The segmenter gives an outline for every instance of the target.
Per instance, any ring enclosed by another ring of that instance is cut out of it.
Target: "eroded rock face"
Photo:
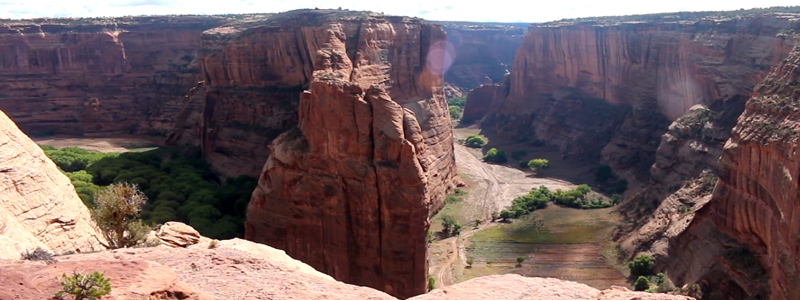
[[[86,252],[104,249],[102,245],[107,243],[92,221],[88,210],[76,193],[70,181],[44,153],[39,147],[17,128],[18,127],[0,110],[0,258],[11,259],[19,259],[22,252],[31,251],[39,247],[58,254],[69,251]]]
[[[0,32],[0,107],[26,132],[30,134],[107,135],[114,134],[165,134],[172,126],[174,116],[181,107],[180,99],[198,80],[199,71],[197,58],[201,32],[228,21],[221,17],[185,16],[181,17],[130,17],[104,20],[87,20],[82,23],[66,19],[19,21],[5,21]]]
[[[800,57],[800,47],[795,47],[791,55],[772,71],[768,77],[755,90],[724,148],[719,164],[719,179],[710,202],[700,209],[688,229],[675,240],[670,248],[670,256],[682,258],[668,268],[682,282],[708,282],[706,288],[716,298],[735,298],[790,299],[800,295],[800,287],[796,283],[800,278],[800,254],[797,246],[800,242],[800,203],[799,192],[800,160],[796,152],[800,135]],[[715,245],[700,252],[695,251],[703,244]]]
[[[524,277],[514,274],[507,275],[495,275],[476,278],[451,286],[435,290],[427,294],[411,298],[413,300],[455,299],[462,300],[488,300],[492,299],[499,300],[511,299],[528,300],[637,300],[689,300],[694,298],[678,296],[640,292],[633,292],[623,287],[615,286],[609,289],[601,291],[583,284],[551,278]]]
[[[404,298],[425,292],[427,280],[426,237],[430,216],[443,206],[446,192],[452,188],[456,175],[449,115],[442,88],[442,71],[438,66],[445,54],[440,47],[446,36],[440,27],[424,23],[417,19],[375,16],[348,18],[327,18],[319,27],[283,28],[275,34],[297,30],[310,40],[305,42],[313,56],[313,80],[300,97],[298,128],[283,134],[270,145],[270,154],[248,208],[245,237],[284,250],[290,255],[342,281],[376,288]],[[319,18],[319,11],[301,13],[300,18]],[[271,27],[253,29],[257,32],[271,32]]]
[[[501,90],[499,85],[491,84],[485,84],[469,91],[466,98],[466,105],[465,105],[461,121],[462,123],[467,124],[481,120],[489,110],[493,99],[498,91]]]
[[[782,34],[785,30],[798,27],[797,16],[774,14],[741,18],[676,22],[667,20],[624,23],[603,22],[553,23],[532,26],[519,51],[507,82],[509,90],[507,96],[495,99],[484,127],[501,133],[546,141],[562,150],[566,156],[577,159],[599,160],[610,165],[630,180],[646,181],[659,143],[669,124],[695,105],[748,96],[753,86],[765,77],[770,67],[786,57],[793,44],[793,37]]]

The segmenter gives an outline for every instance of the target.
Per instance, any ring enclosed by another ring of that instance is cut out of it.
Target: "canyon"
[[[277,14],[3,21],[0,37],[0,107],[17,125],[0,115],[1,143],[0,191],[14,195],[0,211],[0,239],[8,240],[12,260],[23,250],[38,246],[56,252],[100,250],[102,242],[82,205],[54,211],[50,206],[78,201],[68,180],[17,127],[29,135],[113,136],[147,136],[173,146],[196,148],[221,179],[246,175],[260,178],[247,210],[246,239],[277,248],[328,276],[325,283],[337,280],[383,291],[345,286],[335,293],[405,299],[425,292],[428,277],[427,236],[432,216],[445,205],[445,196],[461,183],[456,166],[447,98],[467,96],[462,125],[476,123],[485,136],[509,138],[559,151],[563,158],[589,165],[606,164],[631,185],[617,211],[627,220],[616,232],[623,260],[644,252],[656,257],[656,271],[664,271],[677,285],[699,283],[708,299],[753,298],[787,299],[797,294],[797,200],[797,109],[800,50],[795,47],[800,26],[799,12],[754,11],[647,15],[560,21],[533,25],[525,32],[524,25],[425,21],[420,19],[346,10],[300,10]],[[505,276],[473,281],[439,290],[428,296],[484,299],[517,293],[500,288],[504,282],[518,282],[522,286],[562,283],[521,279]],[[161,250],[117,250],[112,258],[142,256],[136,268],[162,268]],[[572,286],[576,298],[601,299],[592,288]],[[48,188],[26,190],[29,180]],[[243,258],[218,258],[234,265]],[[476,297],[474,290],[492,290]],[[110,259],[105,253],[91,259]]]

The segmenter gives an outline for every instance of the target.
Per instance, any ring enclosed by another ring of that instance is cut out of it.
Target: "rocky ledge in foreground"
[[[374,289],[345,284],[315,270],[309,266],[288,256],[282,251],[263,245],[239,239],[214,241],[201,236],[189,226],[170,221],[155,234],[163,244],[158,247],[127,249],[55,257],[57,261],[51,264],[37,261],[0,260],[0,299],[49,299],[60,287],[57,279],[62,273],[102,271],[110,280],[113,292],[102,299],[328,299],[381,299],[390,300],[397,299]],[[415,300],[438,299],[499,300],[506,299],[533,300],[588,299],[622,300],[629,299],[660,300],[690,300],[686,297],[636,292],[617,287],[604,291],[600,291],[582,284],[549,278],[528,278],[517,275],[497,275],[475,279],[413,298]],[[174,248],[177,244],[187,246]]]

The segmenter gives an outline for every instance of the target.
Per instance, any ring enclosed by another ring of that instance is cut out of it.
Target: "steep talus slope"
[[[754,85],[764,78],[771,67],[787,56],[794,39],[785,33],[799,27],[797,14],[760,14],[745,17],[727,18],[708,16],[687,21],[668,15],[660,20],[633,20],[629,22],[610,20],[563,22],[532,25],[519,51],[511,73],[504,84],[506,89],[495,98],[484,123],[484,129],[523,138],[545,140],[572,158],[605,162],[629,179],[646,182],[660,141],[670,122],[678,118],[695,105],[746,97]]]
[[[131,17],[112,19],[70,19],[3,21],[0,30],[0,107],[28,134],[104,135],[124,133],[163,134],[172,127],[173,117],[180,108],[180,99],[196,83],[199,72],[196,56],[200,45],[200,32],[228,21],[222,17],[185,16],[181,17]]]
[[[749,297],[776,299],[792,299],[800,295],[800,287],[796,284],[800,278],[798,271],[800,267],[800,213],[800,158],[797,150],[800,135],[800,47],[796,47],[788,58],[775,68],[755,90],[724,148],[718,167],[719,177],[710,202],[700,209],[686,231],[672,243],[669,254],[677,260],[667,268],[683,282],[708,281],[708,289],[720,298],[727,297],[742,299]],[[713,248],[696,251],[701,244],[713,244]]]
[[[450,121],[442,87],[445,34],[439,26],[427,24],[418,19],[372,15],[356,12],[328,16],[326,11],[299,11],[275,17],[271,23],[250,29],[235,39],[248,39],[249,33],[300,38],[306,56],[291,57],[308,63],[296,66],[283,80],[299,84],[306,78],[313,78],[307,90],[299,94],[299,127],[279,136],[270,146],[270,154],[248,208],[245,238],[286,250],[288,254],[342,281],[377,288],[395,296],[408,297],[425,292],[427,277],[426,239],[430,216],[443,206],[446,192],[452,189],[456,175]],[[309,24],[302,27],[288,24]]]
[[[529,24],[499,23],[447,22],[433,22],[440,24],[447,34],[449,46],[447,55],[451,63],[445,75],[445,81],[461,89],[465,92],[486,83],[487,79],[493,82],[500,82],[511,69],[515,54],[522,43],[525,32]]]
[[[61,253],[69,251],[86,252],[104,249],[102,245],[107,243],[92,221],[88,210],[76,193],[69,180],[44,153],[39,147],[17,128],[18,127],[0,110],[0,258],[11,259],[18,259],[23,251],[32,251],[37,247],[41,247],[52,252]]]

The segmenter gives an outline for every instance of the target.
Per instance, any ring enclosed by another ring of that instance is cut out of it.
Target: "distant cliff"
[[[465,92],[489,81],[500,82],[511,69],[515,55],[523,41],[528,24],[502,23],[445,22],[433,22],[440,24],[447,34],[447,41],[451,48],[447,55],[452,61],[445,76],[445,81],[461,89]]]
[[[787,56],[794,39],[786,33],[798,28],[796,14],[759,14],[735,18],[700,18],[692,20],[671,20],[668,16],[658,20],[617,21],[612,19],[593,21],[567,21],[532,25],[518,53],[510,75],[496,95],[483,127],[500,133],[546,141],[573,159],[605,162],[629,179],[646,182],[649,178],[649,168],[653,164],[657,147],[670,122],[678,118],[695,105],[736,98],[746,98],[753,86],[765,77],[771,67]]]
[[[0,21],[4,25],[0,31],[0,107],[28,134],[106,135],[122,133],[163,135],[172,126],[173,116],[181,106],[177,101],[196,83],[199,70],[196,58],[200,43],[200,33],[228,21],[221,17],[184,16],[180,17],[133,17],[112,19]]]

